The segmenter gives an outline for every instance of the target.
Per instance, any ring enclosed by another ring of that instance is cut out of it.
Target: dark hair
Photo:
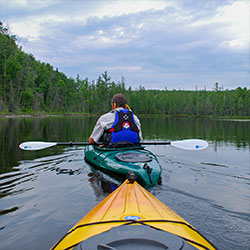
[[[125,108],[127,103],[127,102],[126,98],[124,94],[115,94],[112,99],[112,104],[116,103],[117,108],[118,107],[122,107]]]

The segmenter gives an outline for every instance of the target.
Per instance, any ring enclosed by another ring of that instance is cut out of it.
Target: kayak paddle
[[[140,142],[140,144],[145,145],[171,145],[177,148],[183,149],[186,150],[196,150],[194,151],[206,149],[208,147],[208,143],[204,140],[198,139],[185,139],[187,140],[171,141],[144,141]],[[19,145],[19,146],[22,150],[26,150],[30,151],[35,150],[39,150],[51,147],[58,145],[63,146],[82,146],[91,145],[90,143],[86,142],[48,142],[34,141],[30,141],[28,142],[24,142]]]

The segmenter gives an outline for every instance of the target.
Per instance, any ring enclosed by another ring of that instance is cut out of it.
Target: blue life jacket
[[[111,132],[111,143],[113,143],[123,141],[128,141],[134,143],[139,143],[139,130],[135,123],[134,117],[132,111],[131,111],[127,109],[122,109],[118,111],[116,111],[116,113],[115,120],[109,132]]]

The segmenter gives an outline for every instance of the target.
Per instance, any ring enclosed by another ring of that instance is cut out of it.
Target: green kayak
[[[137,181],[142,185],[148,187],[156,185],[161,183],[161,174],[162,168],[157,159],[155,155],[151,152],[147,150],[142,146],[125,147],[117,148],[104,148],[93,145],[85,146],[85,161],[92,166],[117,178],[121,177],[124,181],[129,171],[133,171],[137,178]]]

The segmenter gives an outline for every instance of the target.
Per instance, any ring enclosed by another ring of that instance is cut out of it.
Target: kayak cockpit
[[[152,156],[151,156],[147,154],[143,154],[136,152],[125,152],[127,153],[122,153],[116,154],[115,158],[120,161],[125,162],[131,163],[142,162],[148,162],[152,161]]]
[[[180,237],[170,233],[160,230],[156,230],[149,226],[145,225],[144,226],[136,225],[132,226],[128,225],[124,225],[122,226],[116,227],[109,230],[98,235],[93,236],[77,245],[73,250],[85,250],[89,249],[108,250],[129,250],[133,249],[154,250],[166,249],[171,250],[197,250],[197,248],[191,245],[186,241]]]

